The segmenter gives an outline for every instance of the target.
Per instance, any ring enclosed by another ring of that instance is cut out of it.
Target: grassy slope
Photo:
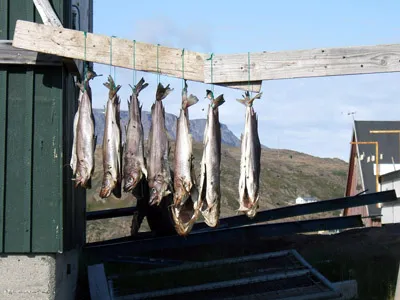
[[[347,170],[347,163],[337,159],[320,158],[289,150],[262,149],[261,161],[260,209],[268,209],[292,204],[297,196],[315,196],[322,200],[343,196]],[[240,157],[240,148],[222,145],[221,178],[222,206],[221,211],[222,217],[235,215],[237,207],[238,188]],[[100,147],[96,151],[96,165],[92,182],[93,188],[87,191],[87,210],[95,210],[131,206],[135,204],[135,198],[129,194],[123,194],[123,199],[117,199],[112,196],[102,202],[98,195],[102,178],[102,153]],[[88,222],[87,241],[92,241],[129,235],[130,217]],[[201,143],[193,143],[196,173],[199,177],[200,169],[200,162],[203,148]],[[171,142],[171,167],[173,158],[174,142]],[[147,224],[143,223],[142,230],[147,230]],[[333,215],[330,213],[317,215],[320,216]]]

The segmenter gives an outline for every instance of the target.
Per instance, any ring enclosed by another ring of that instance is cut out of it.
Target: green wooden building
[[[85,241],[85,191],[81,189],[74,189],[71,169],[69,165],[72,143],[72,124],[77,105],[78,90],[75,86],[74,75],[60,58],[48,56],[13,48],[10,43],[14,34],[15,24],[18,19],[43,23],[32,1],[22,0],[0,0],[0,7],[0,226],[0,254],[13,254],[60,253],[83,246]],[[54,0],[50,2],[64,27],[92,32],[92,0]]]

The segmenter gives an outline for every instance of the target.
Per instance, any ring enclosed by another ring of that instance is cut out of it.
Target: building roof
[[[379,165],[384,164],[392,164],[392,157],[395,164],[400,164],[400,133],[370,133],[369,130],[400,130],[400,121],[355,121],[355,128],[358,142],[377,141],[379,146]],[[372,160],[372,156],[376,155],[375,144],[367,145],[363,145],[359,144],[358,146],[361,164],[363,178],[365,189],[368,189],[367,193],[372,193],[376,192],[375,164],[377,159]],[[373,205],[369,205],[368,208],[370,216],[379,215],[381,214],[381,209]]]

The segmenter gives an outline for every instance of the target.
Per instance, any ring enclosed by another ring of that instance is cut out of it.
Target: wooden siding
[[[72,75],[63,66],[51,66],[0,64],[0,253],[53,253],[65,251],[83,246],[85,242],[85,222],[86,190],[74,188],[69,163],[71,155],[73,118],[77,107],[77,92]],[[20,0],[0,0],[0,40],[12,40],[17,19],[43,23],[32,1]],[[51,0],[52,5],[65,28],[70,28],[72,24],[71,0]],[[92,15],[81,9],[81,17],[90,19],[85,26],[92,26]],[[92,0],[86,0],[84,7],[93,8]]]
[[[348,175],[346,190],[346,196],[353,196],[361,192],[363,188],[361,179],[360,168],[358,164],[357,156],[356,145],[351,145],[351,155],[349,164]],[[360,206],[358,207],[353,207],[344,209],[344,216],[359,215],[364,216],[363,222],[366,227],[376,226],[380,226],[379,220],[373,220],[370,218],[364,218],[369,216],[368,206]]]

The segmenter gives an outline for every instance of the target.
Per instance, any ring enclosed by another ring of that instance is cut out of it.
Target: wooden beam
[[[27,50],[19,49],[12,46],[12,41],[8,40],[0,40],[0,64],[20,64],[37,65],[58,66],[62,66],[62,58],[52,55],[45,54]]]
[[[75,30],[53,27],[21,20],[17,20],[13,43],[14,47],[70,58],[89,61],[102,64],[110,64],[117,67],[133,69],[133,63],[134,45],[135,47],[135,69],[140,71],[157,73],[178,78],[182,78],[182,49],[172,48],[139,42],[135,43],[131,40],[124,39],[89,33],[87,33],[85,46],[85,37],[84,32]],[[193,81],[204,82],[204,63],[208,55],[203,53],[195,52],[185,49],[184,54],[184,78]],[[247,80],[227,82],[221,85],[229,87],[247,90],[248,85]],[[257,93],[261,87],[261,81],[256,82],[251,82],[250,88]]]
[[[250,53],[250,76],[251,80],[267,80],[344,75],[396,72],[400,72],[400,44],[390,44],[388,45],[358,46],[339,48],[327,48],[291,51]],[[247,53],[239,54],[213,55],[213,76],[212,81],[215,83],[237,81],[247,81],[249,73],[248,70],[249,58]],[[206,84],[211,82],[211,65],[209,61],[205,66],[205,74],[204,76]]]

